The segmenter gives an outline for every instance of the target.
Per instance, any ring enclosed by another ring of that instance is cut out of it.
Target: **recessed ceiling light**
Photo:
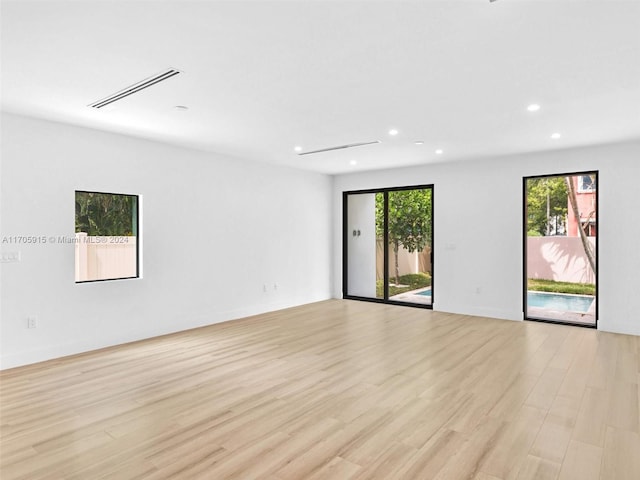
[[[357,161],[356,160],[352,160],[348,163],[350,163],[350,165],[356,165],[357,163]]]
[[[442,149],[438,149],[434,151],[436,152],[435,153],[438,155],[440,155],[444,153]]]
[[[182,105],[177,105],[173,107],[173,108],[178,111],[186,111],[190,108],[188,106]]]
[[[557,133],[553,133],[550,137],[552,139],[559,139],[561,136],[561,134],[556,132]]]
[[[294,149],[294,151],[299,152],[303,151],[302,150],[302,147],[300,146],[295,146]]]
[[[424,141],[415,141],[414,144],[417,145],[423,145],[424,143]]]
[[[393,136],[397,135],[399,133],[397,129],[390,129],[388,133]]]
[[[529,106],[528,104],[527,110],[530,112],[534,112],[540,110],[540,108],[541,108],[539,104],[530,104]]]

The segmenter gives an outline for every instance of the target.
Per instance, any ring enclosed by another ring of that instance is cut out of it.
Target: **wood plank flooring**
[[[511,322],[345,300],[331,300],[16,369],[0,372],[0,479],[80,479],[318,479],[591,480],[638,480],[640,476],[640,338],[571,327],[529,322]]]

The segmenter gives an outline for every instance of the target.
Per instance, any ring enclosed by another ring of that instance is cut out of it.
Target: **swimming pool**
[[[428,287],[427,289],[420,292],[415,293],[415,295],[427,296],[431,296],[431,287]]]
[[[527,307],[534,307],[543,308],[551,310],[579,312],[587,312],[592,302],[594,301],[594,297],[590,296],[563,294],[557,294],[528,291],[527,294]]]

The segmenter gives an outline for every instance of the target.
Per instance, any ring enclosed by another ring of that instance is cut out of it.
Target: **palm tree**
[[[589,225],[589,221],[585,222],[584,227],[580,221],[580,212],[579,212],[575,186],[573,180],[576,177],[567,176],[565,179],[567,185],[569,202],[573,213],[578,223],[578,230],[584,251],[590,265],[595,276],[596,273],[596,261],[595,252],[592,245],[588,240],[588,237],[585,228]],[[588,220],[592,217],[593,212],[590,212]],[[591,176],[593,183],[596,180]]]

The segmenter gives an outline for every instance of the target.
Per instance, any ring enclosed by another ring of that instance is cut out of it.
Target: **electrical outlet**
[[[36,328],[37,328],[37,317],[33,316],[27,318],[27,328],[31,329]]]
[[[277,290],[279,286],[278,283],[274,283],[274,290]]]
[[[267,284],[263,284],[263,292],[267,292]]]

